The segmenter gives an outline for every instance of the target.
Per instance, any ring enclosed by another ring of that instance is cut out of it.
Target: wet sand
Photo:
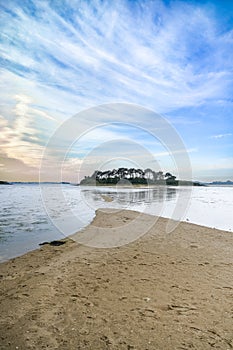
[[[188,223],[181,223],[172,234],[166,234],[167,219],[159,218],[155,225],[144,235],[133,243],[110,249],[87,247],[67,238],[64,245],[58,246],[44,245],[39,249],[4,263],[0,264],[1,293],[0,298],[0,349],[24,349],[99,350],[116,349],[133,350],[216,349],[233,349],[233,234]],[[97,227],[100,234],[102,229],[120,227],[122,232],[127,231],[127,223],[133,223],[138,213],[130,211],[103,212],[99,210],[92,224],[83,231],[83,235]],[[141,215],[136,227],[140,229],[140,222],[152,220],[149,215]]]

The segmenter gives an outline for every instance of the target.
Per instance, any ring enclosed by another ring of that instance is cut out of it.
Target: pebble
[[[147,302],[151,300],[149,297],[145,297],[145,298],[142,299]]]

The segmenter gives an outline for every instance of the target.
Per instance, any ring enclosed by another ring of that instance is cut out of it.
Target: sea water
[[[160,186],[153,188],[90,187],[75,186],[66,184],[62,185],[58,184],[15,184],[0,186],[0,197],[1,201],[0,212],[0,262],[22,254],[28,251],[38,248],[39,243],[62,238],[78,231],[90,223],[95,215],[95,210],[99,208],[109,208],[135,210],[153,215],[166,217],[233,232],[233,187],[187,187],[172,187]]]

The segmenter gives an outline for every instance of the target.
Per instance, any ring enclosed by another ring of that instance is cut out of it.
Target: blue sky
[[[0,179],[28,181],[37,180],[44,148],[57,128],[62,128],[63,123],[76,114],[77,138],[86,122],[86,134],[72,145],[68,135],[60,138],[57,147],[67,152],[63,165],[64,180],[73,180],[74,174],[87,175],[98,163],[100,167],[120,165],[127,158],[130,164],[158,166],[165,171],[178,172],[172,156],[156,137],[150,135],[150,130],[155,122],[156,114],[152,113],[145,132],[145,122],[141,112],[134,118],[142,120],[140,124],[129,126],[127,114],[118,113],[103,119],[110,123],[116,121],[122,125],[109,125],[91,128],[102,121],[93,116],[93,126],[85,117],[79,118],[78,113],[101,104],[120,102],[139,105],[163,116],[180,137],[190,158],[193,178],[205,181],[216,179],[224,180],[233,179],[233,107],[232,102],[233,78],[233,3],[229,1],[107,1],[18,1],[1,2],[1,25],[0,130]],[[156,163],[142,162],[142,157],[133,156],[130,141],[148,151]],[[48,163],[56,165],[58,161],[58,151],[53,148],[46,154]],[[50,167],[46,178],[51,181],[57,177]],[[114,162],[101,163],[100,158],[107,155]],[[117,142],[122,149],[117,163]]]

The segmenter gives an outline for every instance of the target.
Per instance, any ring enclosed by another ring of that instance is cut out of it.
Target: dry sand
[[[116,349],[133,350],[216,349],[233,349],[233,237],[231,233],[207,228],[182,222],[172,234],[165,234],[166,219],[160,218],[152,229],[144,236],[133,243],[118,248],[108,249],[100,249],[83,246],[69,239],[65,239],[65,244],[58,247],[46,245],[35,251],[9,261],[0,265],[1,290],[0,323],[0,349],[46,349],[77,350],[82,349],[95,350]],[[94,226],[105,227],[121,226],[124,231],[124,222],[134,220],[138,213],[127,211],[123,211],[111,213],[98,211],[93,223],[86,232]]]

